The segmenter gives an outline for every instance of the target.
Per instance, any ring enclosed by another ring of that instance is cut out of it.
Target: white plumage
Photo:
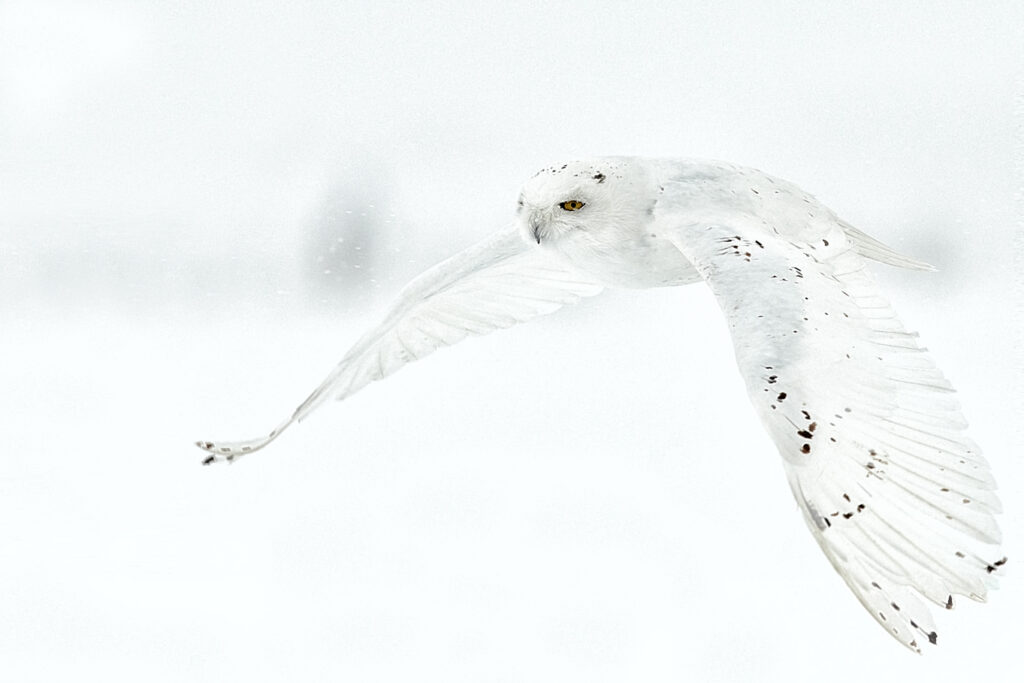
[[[796,186],[754,170],[714,162],[603,158],[545,168],[525,184],[519,199],[516,225],[454,256],[415,279],[403,291],[382,324],[358,341],[324,382],[269,436],[242,442],[197,442],[210,456],[203,462],[234,459],[262,448],[329,398],[342,399],[442,346],[520,323],[601,291],[604,286],[639,287],[673,286],[704,280],[715,294],[729,325],[739,367],[755,409],[778,447],[792,490],[810,530],[834,567],[875,619],[903,644],[919,652],[923,641],[937,642],[936,630],[922,598],[951,609],[955,594],[983,601],[1005,561],[996,552],[1001,537],[993,516],[1001,509],[987,464],[963,431],[966,426],[948,382],[878,292],[865,267],[867,259],[920,270],[931,267],[898,254],[849,225]]]

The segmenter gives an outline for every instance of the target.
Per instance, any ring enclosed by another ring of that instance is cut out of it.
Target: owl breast
[[[692,265],[672,243],[654,233],[636,230],[623,239],[621,233],[618,240],[602,239],[600,235],[583,230],[578,230],[562,236],[555,244],[550,245],[571,267],[584,272],[608,287],[635,288],[646,288],[687,284],[700,281],[700,276]]]

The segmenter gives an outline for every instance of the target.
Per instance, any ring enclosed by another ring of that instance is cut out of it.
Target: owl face
[[[554,244],[568,236],[582,231],[593,237],[598,237],[603,232],[622,228],[629,224],[634,224],[643,216],[646,192],[642,171],[637,166],[621,160],[608,159],[571,162],[542,169],[523,185],[518,201],[517,216],[524,238],[542,245]]]

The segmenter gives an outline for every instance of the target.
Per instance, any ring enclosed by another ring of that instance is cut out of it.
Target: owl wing
[[[982,601],[1004,561],[995,551],[1001,536],[993,515],[1001,510],[988,465],[964,431],[966,425],[947,380],[899,320],[866,271],[864,258],[840,222],[812,229],[774,226],[763,215],[709,210],[693,221],[692,188],[665,183],[657,208],[658,234],[665,234],[693,264],[714,293],[728,321],[738,365],[756,411],[779,449],[793,494],[813,535],[835,568],[872,616],[901,643],[916,651],[924,641],[936,642],[937,634],[923,598],[949,609],[956,594]]]
[[[470,335],[482,335],[526,321],[600,292],[601,286],[584,276],[569,270],[547,251],[534,247],[523,240],[516,230],[510,229],[496,234],[440,263],[417,277],[403,289],[380,325],[366,333],[349,351],[321,384],[291,415],[266,436],[239,442],[200,441],[196,444],[209,454],[204,465],[219,460],[231,460],[265,447],[293,423],[302,420],[326,400],[347,398],[371,382],[388,376],[410,362],[421,359],[441,347],[455,344]]]

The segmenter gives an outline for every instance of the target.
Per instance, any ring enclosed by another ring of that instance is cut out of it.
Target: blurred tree
[[[388,191],[379,174],[367,164],[362,163],[341,170],[331,183],[319,207],[310,218],[305,238],[302,279],[314,305],[337,310],[351,311],[363,308],[370,302],[379,285],[377,273],[386,249],[387,214],[380,208],[388,206]]]

